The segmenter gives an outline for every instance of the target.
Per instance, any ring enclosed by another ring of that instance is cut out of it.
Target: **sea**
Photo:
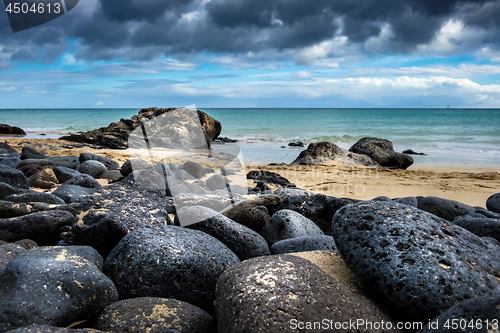
[[[291,163],[307,145],[312,142],[329,141],[347,149],[362,137],[376,137],[388,139],[393,142],[395,150],[400,152],[409,149],[426,155],[413,155],[416,165],[471,165],[500,166],[500,109],[392,109],[272,108],[199,108],[222,123],[222,136],[237,140],[244,160],[259,163]],[[28,134],[27,138],[57,138],[65,134],[91,130],[108,125],[123,118],[129,118],[138,113],[139,109],[0,109],[0,122],[23,128]],[[287,146],[292,142],[304,142],[304,148]]]

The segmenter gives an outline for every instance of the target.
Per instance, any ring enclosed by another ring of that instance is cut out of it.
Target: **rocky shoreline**
[[[380,196],[367,201],[315,193],[302,189],[280,174],[261,170],[240,170],[236,164],[217,164],[217,156],[209,156],[206,164],[190,160],[177,163],[136,159],[123,163],[102,155],[85,152],[72,155],[50,156],[30,146],[18,151],[5,143],[0,146],[0,324],[0,332],[278,332],[329,330],[351,332],[442,332],[452,320],[466,320],[473,332],[494,332],[500,323],[500,193],[491,196],[485,204],[486,209],[434,196],[395,197]],[[376,166],[405,169],[410,159],[393,151],[388,140],[369,138],[346,152],[328,144],[314,145],[298,158],[296,164],[323,163],[327,161],[363,160]],[[399,322],[408,325],[418,321],[422,326],[397,327]],[[95,132],[93,143],[104,142]],[[216,138],[210,130],[204,130],[212,140]]]

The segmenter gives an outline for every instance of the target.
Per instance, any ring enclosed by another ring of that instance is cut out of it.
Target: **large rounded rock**
[[[10,261],[0,275],[0,327],[0,331],[4,331],[33,324],[46,324],[58,326],[66,326],[79,321],[95,320],[105,307],[117,301],[118,295],[113,283],[99,269],[102,264],[102,259],[96,251],[89,247],[51,247],[34,249],[19,254]]]
[[[21,193],[26,191],[27,190],[16,188],[18,187],[14,187],[6,183],[2,182],[0,182],[0,200],[3,200],[4,197],[8,196],[8,195]]]
[[[486,296],[469,299],[453,306],[429,322],[427,326],[417,333],[445,332],[458,333],[470,332],[479,333],[485,333],[498,332],[500,327],[500,295],[486,297]]]
[[[500,193],[496,193],[488,198],[486,202],[486,206],[488,210],[498,213],[500,213]]]
[[[299,155],[291,164],[307,165],[326,164],[337,162],[342,164],[355,166],[359,165],[366,166],[378,166],[370,157],[364,155],[352,153],[344,149],[339,147],[333,143],[324,141],[325,142],[310,143],[306,150],[303,150]]]
[[[28,146],[22,148],[22,152],[20,158],[21,160],[32,159],[46,159],[45,154],[37,150],[32,147]]]
[[[272,244],[278,241],[285,239],[309,236],[315,236],[324,234],[318,226],[312,221],[294,211],[285,209],[277,212],[271,217],[270,221],[266,224],[261,233],[268,243]]]
[[[26,251],[26,249],[21,246],[17,244],[10,243],[6,243],[8,244],[0,245],[0,274],[11,259],[15,257],[18,254]]]
[[[343,330],[335,325],[360,319],[372,322],[391,321],[366,299],[348,289],[308,260],[288,255],[262,257],[250,259],[230,268],[222,274],[217,283],[216,298],[216,310],[218,325],[218,332],[222,333],[231,332],[292,332],[296,330],[308,332],[318,332],[322,327],[326,330],[348,332],[395,332],[391,330],[381,330],[370,329],[360,326],[351,330],[347,329]],[[325,327],[311,326],[314,322],[325,323]],[[391,327],[396,326],[391,322]]]
[[[417,208],[428,212],[445,219],[449,221],[453,221],[456,217],[468,214],[474,212],[475,208],[465,204],[455,201],[437,197],[429,196],[427,197],[419,198]]]
[[[94,160],[87,160],[79,165],[77,169],[80,173],[88,174],[89,175],[95,178],[98,178],[103,172],[107,171],[107,170],[104,164],[98,161]]]
[[[187,161],[182,165],[182,170],[186,171],[195,178],[199,179],[205,176],[205,170],[203,166],[198,163],[191,161]],[[180,171],[178,170],[180,169],[176,170],[176,171]],[[175,170],[174,173],[175,174]]]
[[[340,252],[347,263],[365,282],[368,287],[379,291],[397,307],[401,309],[417,320],[426,321],[433,318],[454,304],[472,297],[500,293],[500,254],[495,246],[491,245],[472,233],[441,218],[413,207],[392,202],[364,202],[341,208],[334,217],[332,225],[335,239]]]
[[[120,169],[120,173],[125,177],[127,176],[134,171],[136,171],[146,169],[152,169],[153,167],[150,163],[144,160],[140,159],[130,159],[132,160],[128,160],[124,163],[123,164]]]
[[[93,177],[87,174],[79,174],[74,176],[62,184],[69,185],[75,185],[87,188],[99,188],[103,186]]]
[[[0,182],[2,182],[12,186],[16,188],[24,189],[28,189],[29,187],[26,175],[21,171],[13,168],[6,165],[0,164]]]
[[[209,208],[200,206],[194,206],[190,207],[184,207],[177,210],[176,220],[179,220],[181,225],[186,226],[191,229],[202,231],[216,238],[224,244],[242,260],[258,256],[269,255],[270,253],[267,243],[264,238],[254,231],[229,219],[225,216]]]
[[[391,141],[385,139],[369,137],[361,139],[352,146],[349,150],[350,152],[365,155],[371,158],[375,162],[384,167],[399,169],[406,169],[413,164],[413,158],[409,155],[401,153],[395,152]]]
[[[77,219],[70,233],[64,235],[63,239],[71,244],[89,245],[95,248],[101,255],[106,256],[127,233],[144,227],[162,230],[166,224],[173,224],[167,213],[168,200],[164,189],[152,187],[159,185],[155,182],[150,183],[151,188],[143,188],[134,184],[134,172],[121,182],[116,184],[95,189],[79,188],[95,192],[91,195],[82,196],[79,200],[80,208],[77,214]]]
[[[215,174],[206,180],[206,186],[212,191],[223,189],[226,189],[227,185],[228,185],[226,180],[223,176],[219,174]]]
[[[239,262],[238,257],[218,240],[200,231],[187,229],[175,226],[166,226],[164,230],[140,229],[125,236],[117,245],[109,255],[105,263],[105,273],[115,282],[121,299],[148,296],[154,297],[173,298],[187,302],[205,309],[211,309],[214,298],[215,285],[220,274],[229,267]]]
[[[38,212],[14,218],[0,219],[0,240],[11,242],[27,238],[31,239],[42,245],[54,245],[59,239],[58,235],[61,228],[72,224],[74,220],[74,215],[67,211],[57,210],[48,211]]]
[[[124,332],[135,333],[140,333],[145,332],[152,333],[177,332],[207,333],[216,332],[215,320],[205,311],[191,304],[173,299],[146,297],[122,300],[109,306],[104,310],[95,324],[95,328],[111,333],[120,333]]]
[[[79,156],[73,155],[70,155],[66,156],[55,156],[47,157],[46,159],[51,161],[52,162],[57,166],[64,167],[76,170],[79,164],[80,164],[79,160]]]
[[[79,157],[79,162],[82,163],[92,160],[98,161],[105,165],[106,169],[109,170],[118,170],[119,166],[118,162],[115,161],[110,158],[103,156],[90,153],[81,153]]]
[[[13,126],[6,124],[2,124],[4,123],[0,124],[0,134],[7,135],[18,135],[22,136],[26,135],[25,131],[19,127]]]

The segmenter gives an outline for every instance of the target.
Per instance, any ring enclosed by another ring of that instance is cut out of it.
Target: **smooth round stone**
[[[105,262],[104,271],[114,282],[117,288],[121,299],[148,296],[153,297],[174,298],[200,307],[206,310],[210,310],[213,304],[216,282],[221,273],[229,267],[239,262],[238,257],[218,240],[200,231],[174,226],[166,226],[164,231],[144,228],[130,233],[123,238],[110,253]]]
[[[324,234],[318,226],[314,222],[294,211],[285,209],[275,213],[264,227],[261,234],[269,244],[271,244],[284,239],[301,237],[322,235]]]
[[[98,161],[94,160],[87,160],[79,165],[77,169],[80,173],[82,173],[87,174],[95,178],[98,178],[103,172],[107,171],[107,170],[106,166],[102,163]]]

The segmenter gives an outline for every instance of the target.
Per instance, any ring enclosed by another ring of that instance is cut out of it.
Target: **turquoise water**
[[[500,110],[496,109],[304,109],[201,109],[222,123],[223,129],[222,136],[238,139],[244,158],[251,161],[270,162],[291,162],[301,152],[299,148],[279,148],[293,141],[301,141],[307,143],[326,140],[331,141],[344,148],[348,148],[359,139],[366,136],[382,137],[393,141],[396,151],[411,149],[429,154],[426,156],[414,156],[415,164],[460,165],[500,165]],[[104,126],[121,118],[129,118],[137,113],[140,109],[78,109],[10,110],[0,110],[0,122],[21,127],[30,133],[30,138],[46,132],[49,137],[57,137],[62,133],[85,131]]]

